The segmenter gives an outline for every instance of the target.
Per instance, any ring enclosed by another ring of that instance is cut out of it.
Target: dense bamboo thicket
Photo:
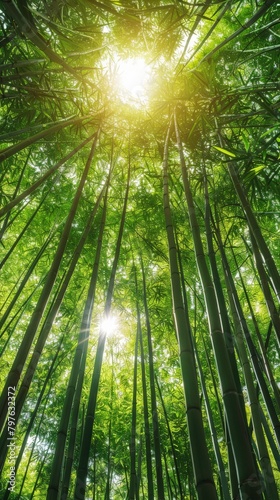
[[[279,55],[279,6],[272,0],[255,1],[103,0],[12,0],[0,2],[1,39],[0,204],[0,374],[0,499],[185,500],[278,500],[280,488],[280,328],[279,305],[280,296]]]

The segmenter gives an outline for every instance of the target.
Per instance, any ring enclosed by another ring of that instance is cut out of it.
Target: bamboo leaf
[[[236,156],[235,154],[223,148],[217,146],[213,146],[215,149],[223,153],[228,156],[235,158]]]

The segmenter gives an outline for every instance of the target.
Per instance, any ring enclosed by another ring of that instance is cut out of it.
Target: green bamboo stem
[[[193,338],[193,346],[194,352],[199,374],[202,391],[205,403],[206,411],[211,432],[211,436],[215,455],[218,467],[220,481],[224,500],[230,500],[230,495],[228,483],[225,473],[225,468],[223,463],[219,445],[213,417],[210,402],[207,391],[204,374],[202,368],[195,340]],[[179,267],[181,275],[183,297],[185,309],[188,310],[188,305],[186,289],[185,285],[183,265],[181,255],[176,233],[176,242],[178,250],[178,255]],[[217,401],[219,402],[218,393],[217,388],[214,382],[214,389],[216,394]],[[202,335],[205,351],[206,353],[207,351],[204,338]],[[219,404],[220,415],[222,418],[222,412]],[[213,373],[211,372],[212,381],[214,381]],[[195,307],[195,317],[196,315],[196,305]],[[196,322],[195,324],[195,330],[196,328]]]
[[[51,233],[41,247],[32,261],[25,274],[19,285],[17,290],[4,313],[3,314],[0,320],[0,331],[8,318],[12,310],[25,286],[32,274],[35,268],[40,260],[51,240],[53,236],[52,231]]]
[[[150,320],[147,297],[146,280],[143,262],[141,258],[141,265],[143,289],[143,302],[145,314],[147,338],[148,342],[148,351],[149,361],[148,365],[149,369],[150,389],[151,397],[152,422],[153,426],[154,448],[155,456],[157,488],[157,496],[158,500],[164,500],[165,497],[164,492],[163,473],[161,455],[161,447],[160,440],[159,423],[157,405],[155,386],[155,376],[153,355],[152,336]]]
[[[16,474],[22,459],[23,454],[26,446],[36,417],[37,417],[37,413],[44,396],[46,388],[50,381],[50,379],[55,369],[55,365],[57,358],[59,352],[63,341],[63,335],[58,347],[55,355],[52,361],[51,365],[45,378],[43,386],[36,401],[36,405],[33,411],[29,420],[27,428],[25,431],[24,438],[21,444],[20,450],[17,457],[15,465],[15,474]],[[8,500],[11,491],[9,488],[11,483],[9,482],[4,495],[3,500]],[[45,403],[47,404],[50,393],[52,388],[51,383],[45,398]],[[36,431],[38,434],[39,428]]]
[[[256,241],[261,254],[264,260],[270,275],[271,280],[273,283],[279,302],[280,300],[280,275],[276,266],[275,262],[271,253],[262,234],[260,227],[254,214],[250,203],[243,187],[241,183],[235,163],[232,161],[227,163],[229,175],[238,197],[246,217],[248,225]],[[224,141],[219,131],[218,131],[221,147],[224,147]]]
[[[28,11],[29,15],[28,20],[25,15],[25,12],[20,9],[21,5],[16,5],[12,0],[8,0],[3,3],[3,8],[7,15],[11,17],[18,26],[19,30],[33,43],[53,62],[60,65],[64,70],[74,76],[79,81],[85,82],[85,80],[80,73],[72,67],[67,64],[64,60],[50,48],[48,42],[42,36],[38,31],[36,27],[34,22],[31,22],[30,16],[33,17],[30,11]]]
[[[136,476],[137,474],[136,500],[140,500],[140,492],[139,494],[140,487],[140,483],[142,472],[142,449],[143,443],[142,436],[142,432],[140,433],[138,451],[137,456],[138,454],[137,461],[137,469]]]
[[[142,392],[143,394],[143,407],[144,419],[145,441],[146,463],[147,472],[148,492],[148,498],[154,498],[153,472],[152,466],[151,447],[150,425],[149,421],[148,398],[147,392],[146,371],[144,351],[142,330],[140,312],[139,306],[137,301],[137,327],[139,334],[141,361]]]
[[[44,275],[36,285],[31,292],[24,301],[7,323],[3,329],[0,337],[4,336],[5,333],[8,332],[8,336],[5,343],[0,352],[0,358],[3,355],[13,335],[16,330],[18,324],[29,305],[33,296],[45,281],[47,275]]]
[[[267,275],[266,271],[263,266],[262,259],[259,259],[260,255],[256,244],[255,253],[252,249],[248,244],[242,235],[242,239],[245,245],[248,252],[252,268],[256,279],[259,285],[262,290],[270,317],[270,321],[264,344],[265,351],[267,351],[271,340],[271,336],[274,328],[276,335],[276,343],[275,341],[273,347],[278,353],[280,356],[280,343],[278,339],[280,336],[280,331],[279,314],[269,286],[271,284]],[[258,261],[258,267],[256,270],[256,264],[257,259]],[[252,253],[254,254],[255,260],[252,259]],[[273,317],[273,322],[272,319],[272,315]]]
[[[3,161],[29,146],[32,145],[41,139],[45,138],[49,135],[54,134],[59,131],[68,126],[72,125],[76,125],[92,118],[92,115],[87,115],[83,117],[78,117],[67,119],[48,128],[32,136],[25,139],[14,145],[4,149],[0,151],[0,162]]]
[[[232,279],[230,284],[228,278],[228,269],[226,270],[226,279],[232,313],[235,329],[237,346],[243,371],[249,398],[253,426],[256,438],[257,450],[258,456],[264,480],[264,486],[267,497],[273,499],[278,500],[278,495],[273,472],[270,461],[269,455],[264,436],[261,421],[259,409],[259,404],[255,388],[248,357],[242,336],[242,329],[243,323],[238,313],[236,305],[237,294],[232,289]]]
[[[129,500],[136,500],[137,485],[138,477],[137,479],[136,462],[136,434],[137,412],[137,382],[138,346],[138,342],[139,332],[137,327],[137,330],[135,344],[134,360],[133,381],[133,386],[132,409],[132,421],[131,425],[130,448],[130,473],[129,496]]]
[[[85,421],[84,433],[81,445],[79,463],[78,465],[74,496],[75,500],[82,500],[85,498],[86,486],[86,481],[88,469],[88,464],[95,414],[98,390],[106,338],[106,334],[101,327],[99,335],[92,378]],[[129,160],[129,164],[125,197],[122,214],[118,237],[116,245],[115,255],[112,267],[105,304],[104,315],[106,318],[110,313],[118,261],[120,253],[128,199],[130,176],[130,158]],[[55,497],[49,495],[48,500],[54,500]]]
[[[69,438],[67,453],[65,457],[65,464],[62,477],[61,484],[62,484],[61,491],[60,500],[67,499],[69,494],[69,490],[72,470],[74,458],[74,454],[76,446],[77,429],[79,417],[80,401],[84,378],[84,371],[80,367],[75,393],[73,400],[73,406],[71,412],[71,418]]]
[[[30,465],[32,462],[34,452],[40,428],[42,424],[46,407],[46,403],[44,406],[43,412],[42,412],[38,426],[36,430],[35,440],[34,438],[32,445],[25,470],[18,495],[19,500],[22,496],[22,490],[23,490],[26,479]]]
[[[76,374],[76,369],[75,365],[79,363],[78,381],[76,386],[75,393],[71,415],[71,426],[69,439],[67,459],[63,479],[63,483],[61,499],[67,498],[73,462],[76,443],[76,435],[78,423],[78,418],[84,378],[88,345],[90,325],[93,310],[95,293],[97,283],[100,258],[102,248],[107,209],[107,199],[110,176],[109,174],[105,195],[101,222],[99,230],[98,240],[95,259],[93,266],[92,276],[88,294],[88,299],[85,308],[85,315],[82,322],[80,333],[80,338],[77,347],[77,357],[72,366],[73,374],[73,381],[69,380],[69,388],[75,384]],[[62,438],[66,433],[67,415],[65,409],[65,418],[62,414],[61,420],[64,424]],[[81,353],[80,347],[82,344],[83,350]]]
[[[279,313],[277,309],[270,289],[267,275],[263,265],[262,258],[255,238],[252,232],[250,235],[252,244],[253,254],[254,252],[255,261],[261,284],[262,289],[267,307],[276,335],[279,347],[280,345],[280,320]]]
[[[278,469],[280,469],[280,455],[279,450],[276,445],[267,419],[261,407],[260,406],[260,410],[262,422],[263,427],[266,434],[267,440],[268,442]]]
[[[251,446],[249,441],[247,425],[240,404],[239,398],[234,379],[222,329],[214,286],[207,265],[203,247],[192,195],[180,137],[176,117],[174,115],[175,128],[180,158],[183,182],[187,201],[197,264],[205,299],[209,325],[209,329],[223,396],[226,417],[231,440],[239,484],[240,495],[247,495],[252,499],[261,499],[261,485],[259,481],[258,474],[252,454]]]
[[[7,413],[7,403],[8,387],[16,387],[20,377],[35,335],[51,293],[58,271],[66,246],[70,234],[72,223],[74,219],[82,193],[87,177],[95,150],[99,133],[94,140],[84,171],[81,178],[68,216],[61,237],[58,247],[41,293],[35,308],[23,339],[19,348],[11,369],[7,377],[6,382],[0,400],[0,428],[2,429]],[[0,464],[1,468],[4,464]]]
[[[30,149],[27,154],[26,160],[25,160],[23,168],[21,170],[17,183],[16,187],[12,196],[12,200],[14,200],[16,198],[18,190],[19,190],[21,182],[31,154],[31,153]],[[0,240],[2,239],[6,229],[8,225],[9,219],[11,214],[10,213],[6,213],[6,217],[4,219],[0,232]],[[0,216],[1,218],[1,213]]]
[[[263,340],[261,334],[254,311],[253,307],[246,288],[241,272],[237,262],[236,257],[232,249],[233,258],[234,258],[236,266],[238,270],[239,277],[242,285],[243,290],[250,312],[251,317],[253,322],[254,328],[258,341],[261,352],[263,366],[267,377],[271,385],[273,390],[273,394],[278,407],[278,412],[280,412],[280,392],[274,376],[272,370],[271,364],[268,358]]]
[[[231,302],[231,306],[236,312],[234,318],[236,322],[236,338],[239,334],[241,338],[242,332],[250,354],[253,367],[257,381],[267,408],[279,447],[280,447],[280,423],[272,400],[270,395],[261,369],[259,365],[259,359],[248,328],[247,325],[238,296],[234,282],[231,274],[224,248],[222,244],[221,236],[218,225],[216,228],[216,232],[223,264],[226,280],[229,291],[229,295]],[[237,341],[240,341],[238,337]]]
[[[1,209],[0,210],[0,217],[8,213],[12,208],[18,204],[27,197],[34,193],[39,186],[40,186],[52,175],[63,165],[71,158],[89,142],[91,141],[96,134],[92,134],[91,136],[86,139],[75,148],[69,153],[60,160],[43,175],[33,184],[12,200]]]
[[[91,213],[80,240],[73,254],[69,268],[65,276],[55,299],[49,311],[43,326],[39,334],[30,360],[16,398],[16,406],[17,410],[14,425],[16,427],[19,418],[37,367],[44,347],[56,316],[58,312],[65,293],[70,281],[92,224],[93,219],[99,206],[100,201],[103,193],[103,188]],[[0,440],[0,444],[5,442],[8,436],[7,429],[5,429]],[[3,451],[8,449],[3,445],[1,455],[1,460],[3,457]]]
[[[173,457],[176,475],[180,498],[182,500],[184,499],[181,482],[176,451],[174,444],[174,440],[170,425],[168,416],[164,401],[162,394],[161,388],[157,377],[155,373],[155,379],[159,395],[165,418],[171,448]]]
[[[45,194],[27,222],[11,246],[8,251],[3,258],[0,263],[0,269],[2,268],[9,258],[20,241],[35,218],[39,211],[43,205],[52,188],[50,188]]]
[[[205,204],[205,222],[207,245],[209,261],[214,285],[217,298],[217,302],[221,319],[221,322],[232,371],[239,399],[241,409],[243,413],[244,419],[246,422],[246,412],[241,383],[236,360],[234,342],[232,331],[228,315],[227,308],[221,281],[216,260],[216,255],[214,249],[212,232],[210,220],[212,216],[209,198],[208,184],[206,171],[204,166],[204,182]],[[225,421],[225,433],[228,455],[228,467],[230,478],[230,484],[232,497],[235,498],[238,494],[238,483],[232,448],[232,445],[227,421]],[[216,383],[215,383],[211,365],[208,359],[208,364],[214,384],[216,394],[217,394]],[[203,336],[203,341],[205,346],[205,341]]]
[[[48,491],[48,500],[56,498],[59,492],[60,479],[61,479],[65,447],[71,411],[72,410],[72,422],[71,447],[75,446],[75,440],[76,436],[75,431],[76,428],[83,383],[88,346],[90,327],[95,299],[95,294],[98,276],[100,257],[102,247],[107,208],[107,199],[109,182],[108,181],[105,196],[101,222],[100,224],[97,248],[87,295],[76,348],[61,415],[57,436]],[[66,490],[69,485],[68,480],[71,470],[67,470],[67,481],[64,489]],[[75,409],[72,409],[73,402],[75,396]],[[94,208],[98,208],[101,197],[99,197],[99,201]],[[69,460],[68,466],[73,465]],[[71,456],[74,449],[70,449]]]
[[[186,405],[187,418],[192,461],[197,495],[200,500],[211,499],[217,499],[217,494],[213,478],[211,465],[209,459],[203,424],[197,378],[193,348],[191,339],[192,335],[190,325],[188,321],[182,298],[180,276],[177,259],[177,252],[175,240],[169,198],[168,175],[168,147],[170,131],[169,126],[165,142],[163,164],[163,186],[165,223],[166,227],[169,249],[169,256],[173,306],[176,331],[179,345],[182,375]]]
[[[69,267],[62,282],[55,299],[49,311],[43,326],[40,332],[35,345],[33,353],[17,396],[17,414],[19,414],[30,386],[44,347],[46,341],[55,319],[70,281],[83,248],[92,225],[93,220],[99,207],[100,202],[103,194],[103,189],[102,189],[91,212],[87,223],[77,246],[73,253]]]

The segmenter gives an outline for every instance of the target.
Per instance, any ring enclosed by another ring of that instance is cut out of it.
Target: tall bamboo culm
[[[192,342],[192,337],[191,329],[184,306],[183,301],[180,276],[177,257],[177,250],[175,240],[169,197],[168,164],[168,149],[171,124],[170,124],[165,141],[163,164],[163,200],[165,220],[169,251],[169,258],[173,307],[176,331],[179,345],[180,357],[184,391],[185,397],[188,428],[193,468],[196,489],[199,500],[213,500],[218,498],[214,481],[204,432],[195,360]]]
[[[196,216],[192,193],[190,187],[189,177],[184,157],[182,144],[175,114],[174,115],[174,123],[180,159],[181,169],[183,182],[188,209],[197,265],[204,296],[209,326],[209,330],[221,387],[223,397],[225,413],[233,451],[241,498],[249,498],[253,500],[259,500],[262,496],[262,487],[259,478],[253,455],[246,421],[240,405],[239,398],[234,379],[220,319],[219,311],[214,286],[207,264],[201,238],[200,230]]]
[[[84,431],[81,445],[79,461],[76,480],[74,496],[75,500],[82,500],[85,498],[86,486],[86,482],[93,429],[98,391],[100,376],[106,340],[106,334],[101,325],[100,329],[96,351],[88,404],[86,413]],[[107,291],[104,312],[105,319],[110,313],[115,281],[115,277],[120,253],[126,214],[130,182],[130,158],[127,179],[127,183],[124,202],[116,247],[114,259]]]

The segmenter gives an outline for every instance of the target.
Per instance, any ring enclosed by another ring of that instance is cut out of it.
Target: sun
[[[118,329],[118,320],[117,316],[112,315],[108,314],[110,315],[104,315],[100,321],[100,325],[99,323],[101,333],[102,333],[107,336],[114,336],[116,333]]]
[[[121,59],[117,62],[116,75],[117,73],[116,82],[121,99],[125,102],[133,101],[138,102],[144,102],[147,100],[149,83],[151,79],[151,69],[144,59],[145,58],[135,58]]]

